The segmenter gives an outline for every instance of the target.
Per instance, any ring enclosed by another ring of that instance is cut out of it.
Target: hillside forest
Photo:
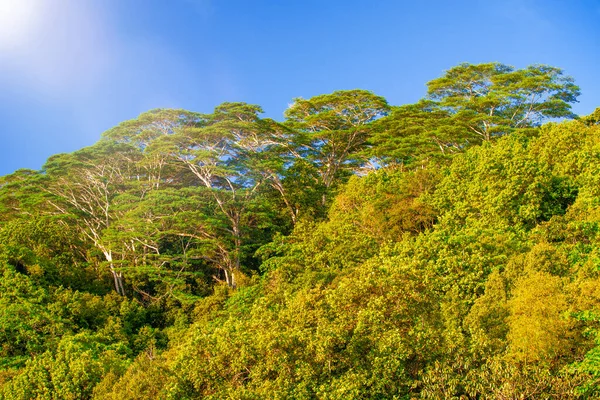
[[[427,95],[416,103],[397,106],[367,90],[343,90],[291,102],[282,122],[263,117],[260,105],[224,102],[209,113],[175,109],[153,109],[104,132],[96,144],[71,153],[51,156],[40,171],[20,169],[0,180],[0,399],[451,399],[553,399],[600,398],[600,108],[590,115],[576,116],[571,109],[581,91],[572,78],[556,67],[535,64],[520,70],[500,63],[457,65],[427,84]]]

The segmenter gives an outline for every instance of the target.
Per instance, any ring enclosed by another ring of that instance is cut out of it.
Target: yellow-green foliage
[[[569,347],[568,320],[566,296],[562,293],[562,282],[560,277],[553,276],[544,272],[531,272],[516,282],[516,286],[512,292],[512,297],[508,304],[509,316],[507,320],[509,331],[507,336],[508,344],[507,356],[523,362],[550,361],[568,352]]]
[[[596,117],[523,129],[507,114],[491,116],[476,114],[481,101],[497,101],[502,92],[474,101],[444,96],[448,76],[430,88],[432,99],[396,111],[388,118],[385,100],[365,91],[347,91],[296,102],[285,125],[257,117],[260,107],[228,102],[207,115],[177,110],[149,112],[108,132],[101,144],[74,154],[52,157],[44,174],[21,172],[3,180],[0,189],[0,278],[0,399],[445,399],[598,398],[600,374],[600,128]],[[457,79],[481,71],[493,72],[496,91],[509,70],[499,64],[456,67]],[[363,120],[351,116],[363,96],[374,109],[362,109]],[[386,158],[380,151],[396,143],[405,146]],[[94,203],[85,208],[86,188],[94,188]],[[546,109],[546,115],[568,115],[564,103],[559,110]],[[522,112],[517,104],[504,104],[505,111]],[[366,165],[390,162],[367,174]],[[54,189],[32,195],[31,187]],[[121,278],[119,295],[110,289]],[[523,70],[508,74],[516,79],[527,72]],[[343,144],[349,153],[337,153]],[[528,72],[543,75],[543,68]]]

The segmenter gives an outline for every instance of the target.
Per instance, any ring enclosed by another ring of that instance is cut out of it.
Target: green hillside
[[[260,106],[226,102],[209,113],[155,108],[105,132],[96,144],[73,153],[51,156],[41,171],[19,170],[0,180],[0,399],[551,399],[600,398],[600,108],[590,116],[575,116],[570,109],[580,93],[573,80],[557,68],[536,64],[520,71],[500,63],[458,65],[427,84],[428,96],[414,104],[395,106],[368,90],[346,90],[293,101],[281,122],[261,117]]]

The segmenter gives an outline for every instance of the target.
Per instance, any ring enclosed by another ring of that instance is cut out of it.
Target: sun
[[[13,48],[17,48],[24,44],[31,36],[38,25],[40,18],[40,4],[38,0],[0,0],[0,49]]]

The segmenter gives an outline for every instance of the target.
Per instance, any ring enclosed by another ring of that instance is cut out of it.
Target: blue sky
[[[223,101],[243,101],[263,106],[266,116],[281,120],[283,112],[295,96],[307,98],[336,90],[360,88],[374,91],[395,105],[415,102],[425,95],[426,83],[460,62],[475,63],[497,61],[521,68],[536,62],[561,67],[579,83],[583,93],[573,110],[581,116],[600,106],[600,23],[600,0],[505,0],[501,1],[353,0],[236,0],[0,0],[0,176],[21,168],[39,169],[50,155],[75,150],[95,143],[104,130],[154,107],[176,107],[207,113]]]

